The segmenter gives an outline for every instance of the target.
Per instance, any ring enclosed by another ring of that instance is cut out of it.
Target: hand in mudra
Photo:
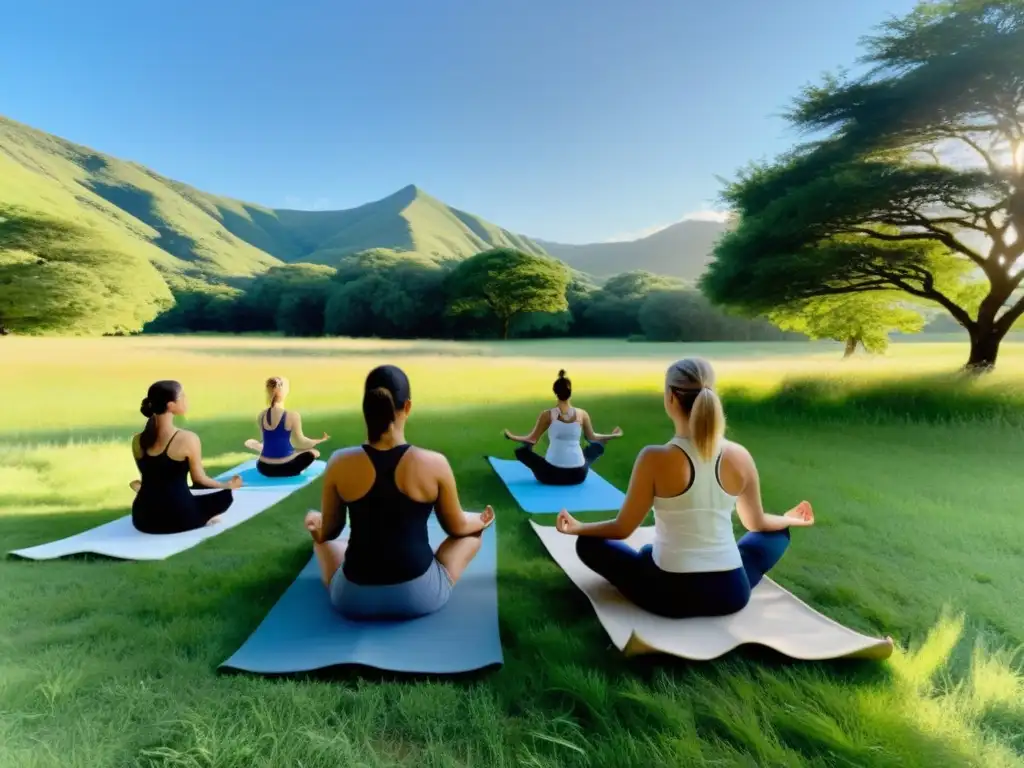
[[[485,528],[490,526],[493,522],[495,518],[494,512],[492,506],[488,505],[482,513],[480,513],[480,518]]]
[[[815,519],[813,509],[810,503],[805,500],[792,509],[785,513],[785,516],[791,520],[790,525],[793,527],[808,527],[814,525]]]
[[[564,509],[560,511],[556,520],[556,529],[561,533],[572,535],[577,534],[581,524],[567,512],[568,511]]]

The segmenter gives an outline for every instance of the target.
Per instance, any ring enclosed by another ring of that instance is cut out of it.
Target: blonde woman
[[[722,405],[714,389],[715,377],[711,365],[700,357],[678,361],[667,370],[663,405],[674,427],[674,436],[666,445],[646,447],[636,460],[625,501],[617,517],[606,522],[580,523],[563,510],[556,521],[559,532],[577,536],[576,549],[582,562],[613,584],[623,595],[645,610],[672,618],[725,615],[741,610],[749,601],[751,591],[784,554],[790,542],[790,528],[814,525],[813,509],[806,500],[783,515],[768,514],[763,510],[757,469],[749,452],[739,444],[724,440],[725,420]],[[636,551],[621,542],[636,530],[653,506],[655,523],[655,542]],[[732,515],[734,508],[748,532],[737,543],[732,532]]]
[[[269,407],[258,415],[258,424],[263,441],[251,440],[245,442],[246,447],[260,454],[257,464],[257,471],[267,477],[279,478],[297,476],[312,464],[320,455],[315,447],[330,438],[326,431],[321,439],[310,439],[303,434],[300,414],[295,411],[286,411],[284,406],[289,390],[289,381],[282,377],[271,377],[265,383]]]

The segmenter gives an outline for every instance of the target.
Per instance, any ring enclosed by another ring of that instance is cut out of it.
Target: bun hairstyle
[[[715,457],[725,432],[725,418],[722,404],[715,390],[715,374],[709,362],[701,358],[687,358],[677,362],[668,369],[666,376],[666,384],[677,400],[690,423],[691,440],[702,458],[709,461]]]
[[[372,444],[379,441],[394,422],[398,411],[404,408],[411,395],[408,378],[402,370],[392,365],[384,365],[372,370],[367,377],[364,388],[363,413],[367,429],[368,442]]]
[[[140,408],[140,413],[149,420],[140,436],[140,445],[143,451],[147,451],[155,444],[156,436],[156,416],[167,412],[169,404],[178,400],[182,392],[182,387],[179,382],[172,380],[162,380],[151,385],[148,390],[147,395],[142,401]]]
[[[572,387],[571,380],[566,377],[566,371],[563,369],[558,372],[558,377],[554,383],[553,388],[553,392],[560,401],[567,401],[571,398],[572,392]]]
[[[271,407],[283,399],[288,386],[288,380],[282,377],[275,377],[267,378],[265,385],[267,394],[268,402]]]

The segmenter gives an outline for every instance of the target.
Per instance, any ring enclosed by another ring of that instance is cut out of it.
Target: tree
[[[105,240],[87,227],[17,207],[0,204],[0,327],[23,333],[105,333],[137,330],[171,302],[170,290],[149,263],[110,248]]]
[[[923,313],[899,301],[900,296],[878,292],[815,298],[777,309],[768,314],[768,319],[783,330],[802,333],[813,339],[829,339],[845,343],[844,358],[850,358],[860,345],[871,354],[881,354],[887,350],[890,332],[917,333],[924,329],[925,319]]]
[[[639,325],[645,338],[651,341],[666,342],[689,342],[786,340],[793,338],[762,319],[752,320],[726,313],[716,307],[697,290],[690,288],[669,290],[660,290],[650,293],[643,301],[638,314]]]
[[[641,325],[639,319],[641,308],[648,296],[655,292],[682,288],[683,282],[677,279],[653,274],[642,270],[636,270],[614,276],[608,280],[600,290],[590,296],[582,316],[587,335],[607,336],[623,338],[641,333]]]
[[[561,312],[568,308],[566,293],[570,278],[568,269],[561,263],[550,258],[526,253],[508,248],[499,248],[480,253],[459,263],[449,275],[447,286],[450,312],[455,315],[485,311],[494,316],[500,323],[502,339],[508,339],[512,320],[519,315],[537,312],[550,313]]]
[[[325,311],[326,330],[328,334],[358,337],[374,336],[388,338],[420,338],[441,335],[443,323],[445,269],[432,262],[396,254],[374,251],[346,259],[339,268]]]
[[[1001,340],[1024,312],[1024,298],[1011,298],[1024,277],[1024,29],[1024,0],[950,0],[921,3],[912,14],[886,22],[866,43],[868,74],[854,80],[845,75],[827,77],[821,85],[806,88],[788,116],[800,130],[828,133],[825,138],[804,145],[771,164],[750,168],[723,195],[741,217],[738,227],[721,239],[701,286],[711,298],[757,314],[814,297],[894,290],[938,304],[968,331],[971,343],[967,369],[986,370],[995,365]]]

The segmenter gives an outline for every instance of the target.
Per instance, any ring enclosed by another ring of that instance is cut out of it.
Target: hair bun
[[[144,398],[141,403],[140,410],[141,414],[147,418],[151,418],[154,414],[152,404],[149,398]]]
[[[566,372],[564,369],[560,369],[558,373],[558,378],[563,380],[566,376]]]

